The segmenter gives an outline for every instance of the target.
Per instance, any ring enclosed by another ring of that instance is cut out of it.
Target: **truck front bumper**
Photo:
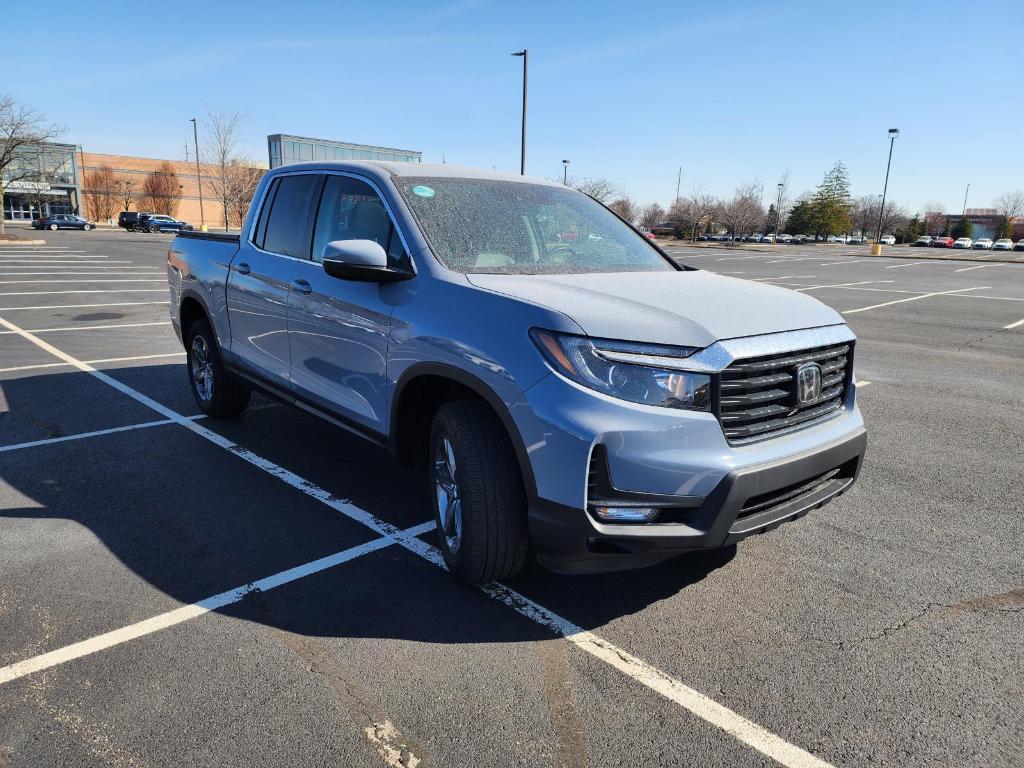
[[[727,472],[706,497],[680,496],[675,507],[670,496],[657,495],[661,515],[650,523],[604,523],[590,511],[537,498],[531,503],[530,518],[531,531],[540,562],[553,571],[569,573],[593,573],[647,566],[686,551],[726,547],[754,534],[763,533],[807,514],[850,489],[859,474],[867,443],[864,427],[859,427],[841,439],[795,455]]]

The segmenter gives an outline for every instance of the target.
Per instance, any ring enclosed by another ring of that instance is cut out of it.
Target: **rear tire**
[[[92,226],[88,224],[83,225],[83,229],[84,231],[88,231],[92,229]]]
[[[58,225],[56,224],[52,224],[48,226],[51,231],[57,231],[58,229]]]
[[[220,418],[234,418],[244,411],[250,400],[251,390],[230,378],[223,364],[215,336],[207,319],[198,319],[189,328],[186,341],[187,369],[193,395],[200,409],[207,415]]]
[[[450,571],[463,583],[478,584],[513,577],[524,567],[529,547],[525,492],[514,450],[501,422],[483,401],[459,400],[443,404],[433,418],[428,451],[430,487],[441,552]]]

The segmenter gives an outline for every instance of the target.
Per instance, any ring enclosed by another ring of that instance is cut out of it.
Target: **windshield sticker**
[[[418,196],[426,198],[430,198],[435,195],[435,191],[431,187],[420,185],[413,187],[412,192]]]

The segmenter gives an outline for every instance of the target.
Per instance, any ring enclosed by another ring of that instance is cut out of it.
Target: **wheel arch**
[[[398,460],[406,465],[413,466],[426,455],[426,446],[433,414],[442,403],[452,400],[474,397],[485,402],[498,418],[513,448],[528,501],[536,498],[536,484],[527,450],[513,418],[501,397],[481,379],[459,368],[445,364],[424,362],[412,366],[403,373],[396,384],[391,401],[389,424],[389,447]]]

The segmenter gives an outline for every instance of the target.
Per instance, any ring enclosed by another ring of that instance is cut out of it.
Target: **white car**
[[[1012,250],[1013,246],[1013,241],[1009,238],[1001,238],[996,240],[992,246],[992,250],[1004,250],[1008,251]]]
[[[778,237],[778,242],[785,243],[789,243],[792,239],[793,236],[788,234],[780,234]]]
[[[962,237],[955,240],[952,247],[955,249],[968,249],[972,248],[973,244],[973,240],[968,237]]]
[[[887,245],[895,245],[896,241],[895,236],[891,235],[885,235],[880,238],[879,243]]]
[[[973,241],[973,249],[983,249],[987,250],[992,249],[993,245],[993,241],[988,238],[980,238]]]

